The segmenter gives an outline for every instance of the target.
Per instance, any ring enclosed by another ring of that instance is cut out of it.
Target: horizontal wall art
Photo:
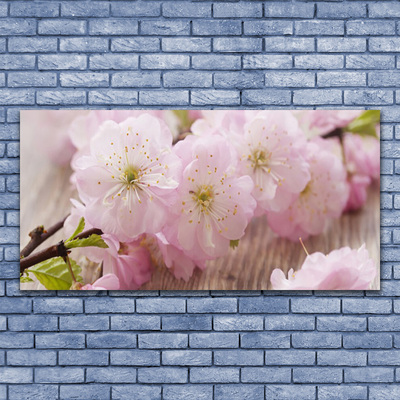
[[[379,110],[264,110],[23,110],[21,114],[21,289],[26,290],[373,290],[379,289],[380,207],[379,189],[380,153]]]

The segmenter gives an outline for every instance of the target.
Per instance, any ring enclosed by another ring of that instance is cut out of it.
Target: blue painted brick
[[[138,313],[184,313],[186,308],[186,301],[183,299],[161,299],[154,298],[150,299],[137,299],[136,304],[136,308]]]
[[[209,70],[240,70],[241,60],[239,56],[231,55],[216,55],[192,55],[192,65],[194,69]],[[189,65],[189,59],[186,64]],[[185,57],[184,55],[180,57]]]
[[[291,308],[292,312],[297,313],[340,313],[340,299],[328,298],[321,298],[317,299],[313,298],[293,298],[291,302]]]
[[[392,348],[392,335],[385,333],[371,333],[367,333],[351,334],[343,334],[343,347],[347,349],[358,349],[381,348]]]
[[[240,340],[242,348],[290,348],[290,334],[286,333],[277,333],[255,332],[253,333],[247,333],[241,334]]]
[[[87,399],[106,400],[110,398],[110,393],[111,389],[109,385],[95,384],[89,384],[85,385],[60,385],[60,399],[64,400],[75,399]]]
[[[107,330],[109,329],[109,317],[105,316],[83,315],[76,315],[74,316],[62,316],[59,321],[61,330],[86,330],[90,331]]]
[[[292,333],[292,346],[295,348],[341,348],[341,334],[337,333],[329,333],[309,332],[305,333]]]
[[[8,75],[8,86],[11,87],[57,87],[57,78],[56,74],[52,73],[42,72],[10,72]]]
[[[138,37],[134,38],[116,38],[111,39],[111,51],[116,52],[156,52],[160,50],[160,41],[158,38],[148,37]]]
[[[102,90],[98,90],[89,92],[88,103],[91,104],[98,104],[103,105],[114,104],[135,105],[138,101],[138,93],[134,91],[130,90],[117,90],[106,89]]]
[[[108,365],[108,352],[103,350],[88,350],[63,350],[59,351],[59,365],[93,365],[95,366]]]
[[[163,38],[161,43],[161,47],[162,51],[167,52],[175,52],[180,53],[183,48],[188,52],[211,52],[211,39],[207,38]]]
[[[242,52],[260,52],[262,49],[262,38],[215,38],[213,41],[213,50],[216,52],[231,52],[235,53]]]
[[[348,385],[342,386],[334,385],[328,386],[318,385],[318,399],[323,400],[334,400],[341,399],[346,400],[354,399],[367,400],[367,390],[368,390],[366,386]]]
[[[189,335],[189,347],[194,348],[239,348],[239,333],[219,333],[211,332],[209,333],[193,333]]]
[[[103,17],[109,15],[109,4],[102,2],[70,2],[66,3],[61,3],[61,16],[64,17]]]
[[[138,337],[139,348],[151,349],[176,348],[186,348],[188,345],[188,334],[172,333],[150,333],[148,334],[139,334]]]
[[[393,104],[393,92],[389,90],[377,90],[379,89],[372,90],[366,89],[364,90],[358,90],[344,91],[344,100],[345,104],[350,105],[378,105]]]
[[[369,17],[374,18],[388,18],[399,17],[400,15],[400,4],[399,4],[395,2],[380,2],[378,3],[371,3],[369,6]]]
[[[106,73],[87,73],[83,72],[79,73],[74,73],[60,73],[60,85],[64,87],[105,87],[109,85],[109,75]]]
[[[315,386],[311,386],[302,384],[303,385],[267,385],[265,389],[266,398],[268,399],[270,398],[286,400],[291,400],[295,398],[300,398],[304,400],[314,400],[316,395],[316,390]]]
[[[366,49],[366,40],[361,38],[317,38],[317,51],[327,53],[341,53],[356,52],[363,53]]]
[[[205,104],[218,105],[240,105],[240,93],[228,90],[191,90],[191,104],[197,106],[204,106]]]
[[[318,351],[317,356],[317,364],[325,366],[367,366],[367,353],[365,352],[354,351],[334,350],[328,350],[326,351]]]
[[[100,69],[100,70],[107,69],[115,70],[132,69],[137,69],[138,65],[138,56],[133,54],[127,55],[121,54],[101,54],[97,55],[90,55],[89,62],[90,68],[95,70]]]
[[[257,297],[253,298],[239,298],[239,312],[242,313],[285,313],[289,311],[289,299],[276,297],[271,298],[263,297]]]
[[[368,318],[368,326],[370,331],[399,331],[400,329],[400,316],[384,316],[380,317],[372,317]]]
[[[79,349],[85,347],[85,335],[81,333],[68,333],[46,334],[42,334],[40,333],[35,335],[35,342],[36,348],[41,349],[52,349],[50,348],[59,349]]]
[[[68,368],[37,368],[35,371],[35,382],[40,383],[83,383],[85,379],[84,376],[84,368],[78,367],[72,367]]]
[[[85,312],[88,313],[133,313],[135,310],[135,299],[117,299],[119,298],[107,299],[92,298],[90,299],[85,299]]]
[[[54,70],[75,69],[82,70],[86,68],[87,64],[87,58],[85,55],[75,54],[71,55],[61,54],[54,55],[38,55],[38,70]]]
[[[293,26],[292,22],[288,21],[272,21],[268,20],[266,21],[245,21],[243,27],[245,35],[254,35],[258,36],[269,35],[289,35],[293,34]]]
[[[159,351],[147,350],[112,350],[110,353],[110,361],[111,365],[137,366],[156,366],[160,365],[160,355]]]
[[[27,316],[10,316],[8,319],[8,327],[10,331],[56,331],[58,328],[58,322],[57,317],[40,316],[31,315]]]
[[[237,331],[235,330],[244,331],[254,331],[263,330],[263,316],[215,316],[213,322],[214,330],[219,331]]]
[[[150,105],[164,106],[167,105],[169,106],[174,105],[180,106],[189,104],[189,92],[184,90],[177,90],[168,92],[154,91],[143,91],[143,90],[139,92],[139,104],[147,106]],[[176,310],[171,312],[182,312]]]
[[[242,90],[242,104],[251,106],[256,105],[286,105],[290,104],[291,100],[291,92],[288,90],[279,90],[275,89],[271,91],[268,91],[260,89],[256,89],[252,90]]]
[[[262,17],[262,4],[252,3],[242,3],[236,4],[230,4],[228,8],[225,3],[218,3],[214,4],[213,13],[214,18],[224,18],[229,17],[227,18],[254,17]]]
[[[83,303],[81,299],[52,298],[46,299],[41,298],[37,298],[33,300],[33,309],[35,313],[46,314],[65,314],[74,313],[74,314],[83,312]]]
[[[29,333],[18,333],[0,332],[0,341],[2,349],[13,348],[17,349],[22,348],[32,348],[34,344],[34,338],[33,334]]]
[[[72,20],[66,19],[62,20],[58,19],[56,20],[40,20],[38,23],[38,33],[42,35],[82,35],[86,33],[86,26],[85,21]]]
[[[211,330],[212,326],[212,317],[210,316],[184,315],[186,316],[162,316],[162,330],[169,331],[189,331],[194,330],[198,331]]]
[[[78,91],[73,90],[71,91],[66,90],[60,91],[47,90],[45,91],[37,92],[36,99],[37,104],[44,105],[63,105],[86,104],[86,92],[82,90]]]
[[[237,400],[250,399],[259,400],[264,399],[264,386],[260,385],[255,385],[243,384],[239,386],[237,385],[215,385],[215,400]]]
[[[369,365],[396,365],[394,366],[400,365],[400,352],[396,350],[383,350],[375,351],[377,350],[373,350],[368,352],[368,361]]]
[[[207,366],[212,364],[212,351],[192,350],[168,350],[162,352],[162,365],[172,365],[198,366]]]
[[[358,36],[367,35],[395,35],[395,25],[394,21],[385,21],[383,24],[382,21],[376,20],[350,20],[346,22],[346,31],[347,35],[354,35]],[[381,9],[382,9],[383,2],[375,4]],[[370,4],[369,12],[371,17],[371,7],[376,5],[374,4]]]
[[[162,5],[162,13],[164,17],[180,18],[184,17],[193,18],[202,18],[211,17],[211,7],[212,7],[210,3],[199,3],[177,2],[167,2]],[[215,13],[215,8],[214,11],[214,16],[216,16]]]
[[[290,69],[293,63],[291,55],[243,55],[243,68],[246,69]]]
[[[11,158],[15,157],[19,157],[19,143],[8,143],[7,148],[7,157]],[[14,224],[16,226],[20,224]]]
[[[202,299],[187,299],[187,311],[190,313],[233,313],[237,311],[237,300],[233,298],[206,298]]]
[[[212,386],[204,385],[187,385],[181,386],[183,385],[165,385],[163,388],[163,400],[187,400],[187,399],[206,400],[212,398],[213,394],[213,390]]]
[[[7,352],[7,364],[10,366],[52,366],[56,365],[57,355],[56,351],[52,350],[25,350],[12,350]]]
[[[369,39],[369,50],[373,52],[397,52],[400,44],[400,38],[387,37],[383,38],[375,38],[375,37]]]
[[[265,330],[293,330],[297,331],[310,330],[314,330],[315,326],[315,317],[288,315],[279,315],[277,316],[267,316],[265,319]]]
[[[317,316],[317,329],[320,331],[365,331],[367,327],[367,321],[365,317],[336,316]]]
[[[58,394],[58,387],[55,385],[39,385],[32,384],[28,385],[10,385],[9,390],[9,400],[17,400],[24,399],[29,400],[33,399],[38,400],[47,400],[51,398],[57,398]]]
[[[150,386],[146,385],[140,385],[137,384],[133,385],[120,385],[112,387],[112,399],[118,399],[123,400],[121,399],[129,400],[133,398],[144,398],[150,400],[161,400],[161,387],[153,385]]]
[[[131,333],[119,332],[101,332],[99,333],[93,333],[87,334],[86,342],[87,344],[87,348],[135,348],[137,340],[136,334]]]
[[[164,20],[160,21],[154,20],[147,21],[142,21],[140,25],[140,35],[155,35],[160,36],[169,35],[188,35],[190,32],[190,22],[188,21],[170,20],[172,21]]]
[[[204,367],[191,367],[190,370],[190,382],[193,383],[239,383],[239,375],[240,371],[239,368],[219,367],[206,368]]]
[[[37,24],[35,19],[13,19],[11,25],[8,20],[4,19],[5,20],[0,20],[0,36],[27,35],[31,35],[35,34]]]
[[[273,37],[269,38],[264,39],[265,50],[268,52],[285,52],[283,53],[292,52],[310,52],[314,51],[315,46],[314,39],[310,38],[294,38]],[[244,40],[249,40],[248,38]]]
[[[340,35],[344,35],[344,21],[339,21],[309,20],[303,21],[295,21],[295,32],[297,35],[304,36],[327,35],[330,36],[334,35],[336,36]]]
[[[379,382],[389,383],[394,381],[394,373],[393,369],[389,368],[373,367],[366,367],[362,368],[346,368],[344,371],[344,381],[354,383],[366,382],[370,383]]]
[[[377,70],[385,69],[389,69],[394,68],[395,60],[393,56],[383,55],[346,55],[346,68],[353,69],[379,69]]]
[[[343,313],[364,314],[387,314],[391,313],[392,309],[392,303],[390,300],[382,299],[342,299],[342,307]]]
[[[185,55],[173,55],[161,54],[159,55],[142,55],[140,58],[140,65],[142,69],[189,69],[189,56]]]
[[[48,2],[33,2],[29,3],[23,2],[14,2],[10,4],[10,16],[15,17],[13,16],[20,17],[57,17],[59,14],[59,6],[57,3],[53,4]]]
[[[104,52],[108,51],[108,39],[95,37],[93,38],[60,38],[60,51],[65,52]]]
[[[294,64],[296,68],[303,69],[339,69],[343,67],[344,63],[344,56],[340,55],[326,55],[319,54],[315,55],[296,55],[294,60]]]
[[[293,4],[289,3],[279,2],[267,2],[264,6],[264,17],[287,18],[312,18],[314,14],[314,4],[304,3]]]
[[[263,351],[259,350],[218,350],[214,352],[214,365],[238,366],[243,365],[255,366],[264,364],[264,355]]]
[[[274,87],[315,87],[315,77],[314,73],[304,72],[267,72],[265,75],[265,86],[273,88]]]
[[[106,19],[102,19],[91,19],[89,22],[89,34],[92,35],[136,35],[138,32],[138,22],[132,19],[128,19],[124,20],[120,19],[112,19],[110,18]]]
[[[136,383],[136,370],[131,368],[115,367],[109,367],[107,368],[87,368],[86,373],[86,382],[89,383]]]
[[[138,382],[141,383],[188,383],[188,372],[187,368],[165,367],[159,367],[157,368],[151,367],[147,368],[138,368]]]
[[[367,12],[366,8],[366,4],[356,3],[343,3],[338,6],[333,3],[317,3],[317,17],[322,18],[336,18],[340,19],[355,18],[365,17]]]
[[[111,79],[111,85],[114,87],[160,87],[161,76],[160,72],[152,71],[145,72],[143,71],[138,72],[133,71],[128,73],[124,72],[117,72],[112,74]]]
[[[8,39],[8,46],[9,52],[16,53],[39,53],[56,52],[57,48],[57,38],[53,38],[23,37],[13,37]],[[27,58],[26,64],[28,64],[28,60]],[[17,68],[19,63],[16,63]],[[15,69],[21,69],[20,67]]]
[[[204,36],[210,36],[208,35],[217,36],[223,35],[221,36],[230,35],[228,36],[240,35],[242,31],[242,26],[241,21],[231,20],[196,20],[192,21],[192,25],[193,35]]]
[[[18,368],[4,367],[0,369],[0,383],[5,383],[9,384],[16,383],[29,383],[33,381],[33,369],[24,367]]]
[[[11,55],[2,55],[0,62],[0,68],[6,70],[18,69],[16,70],[22,69],[29,70],[34,68],[35,64],[35,55],[17,55],[13,54]]]
[[[160,4],[156,2],[143,3],[121,2],[115,2],[111,4],[111,15],[118,17],[152,17],[159,16],[161,12],[160,9]]]
[[[322,368],[303,368],[297,367],[293,369],[293,382],[296,383],[342,383],[342,369],[338,368],[328,368],[330,367]]]
[[[315,365],[316,359],[316,354],[314,351],[304,350],[265,350],[265,364],[278,366],[285,365],[289,366],[294,365]]]
[[[254,367],[246,367],[241,370],[241,381],[245,383],[290,383],[291,379],[291,368],[276,368]]]
[[[188,88],[197,87],[212,87],[212,73],[208,72],[194,71],[171,71],[163,73],[163,81],[164,87],[173,87],[180,88],[184,87]],[[157,84],[153,85],[156,87],[160,85],[160,78],[158,77]]]

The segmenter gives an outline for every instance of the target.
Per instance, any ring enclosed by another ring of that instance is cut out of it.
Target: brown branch
[[[45,230],[43,225],[37,227],[29,233],[31,239],[28,243],[22,250],[19,257],[24,258],[28,256],[42,243],[47,239],[53,235],[62,228],[67,217],[64,218],[64,219],[58,222],[46,230]]]
[[[20,273],[23,273],[25,269],[43,261],[56,257],[65,257],[69,253],[65,246],[64,241],[62,241],[57,244],[23,258],[20,261]],[[99,229],[93,228],[85,231],[74,237],[74,239],[81,239],[86,238],[94,234],[102,235],[104,233]]]

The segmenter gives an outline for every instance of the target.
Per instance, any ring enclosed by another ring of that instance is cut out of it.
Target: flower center
[[[213,187],[212,185],[201,185],[195,193],[193,197],[193,199],[200,207],[202,211],[209,209],[213,201],[214,194]]]
[[[248,158],[251,162],[252,167],[255,169],[259,167],[267,167],[271,157],[271,153],[264,149],[260,148],[257,149],[252,151],[252,152],[248,157]]]
[[[138,171],[131,165],[127,165],[124,172],[125,178],[127,182],[127,183],[132,184],[136,182],[134,181],[137,181],[139,177]]]

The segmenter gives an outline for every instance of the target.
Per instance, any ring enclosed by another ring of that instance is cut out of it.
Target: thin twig
[[[37,227],[28,234],[32,238],[28,243],[22,250],[19,257],[24,258],[28,256],[42,243],[47,239],[53,235],[62,228],[67,217],[64,218],[64,219],[58,222],[46,230],[45,230],[43,225]]]
[[[58,257],[64,257],[70,252],[66,250],[63,240],[57,244],[23,258],[20,261],[20,272],[23,273],[25,269],[30,267],[36,264],[51,258]],[[74,237],[74,239],[81,239],[86,238],[94,234],[102,235],[104,233],[99,229],[94,228],[87,230]]]

